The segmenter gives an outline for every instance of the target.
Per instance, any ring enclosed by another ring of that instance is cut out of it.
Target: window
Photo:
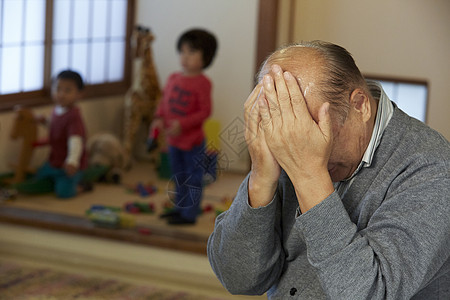
[[[411,116],[423,122],[426,122],[427,103],[428,95],[428,83],[421,81],[405,80],[365,76],[366,78],[380,82],[389,99],[396,103],[397,106]]]
[[[0,0],[0,109],[7,109],[16,104],[33,104],[49,102],[50,79],[63,69],[70,68],[80,73],[86,84],[86,97],[125,92],[130,79],[129,63],[126,59],[130,51],[129,38],[133,22],[134,0]]]

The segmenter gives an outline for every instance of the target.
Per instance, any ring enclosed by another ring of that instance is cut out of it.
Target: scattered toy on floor
[[[163,204],[163,214],[169,213],[173,211],[175,211],[175,207],[173,203],[170,201],[165,201]]]
[[[140,202],[129,202],[124,205],[125,212],[126,211],[133,214],[144,213],[146,213],[151,214],[155,212],[155,207],[154,203]]]
[[[229,196],[226,196],[221,199],[221,206],[220,208],[216,208],[215,213],[216,211],[216,216],[220,215],[220,214],[229,209],[233,201],[233,198]]]
[[[209,204],[205,205],[202,209],[203,214],[204,213],[208,213],[213,211],[214,209],[213,205]]]
[[[122,209],[119,207],[108,206],[102,205],[92,205],[91,208],[86,211],[86,216],[97,226],[101,227],[114,229],[123,228],[135,228],[135,219],[131,216],[122,213]]]
[[[150,228],[142,227],[141,227],[137,229],[138,232],[143,235],[148,235],[152,234],[152,232]]]
[[[6,201],[10,201],[15,200],[17,195],[17,191],[13,189],[10,189],[0,188],[0,202]]]
[[[140,182],[134,186],[127,186],[127,190],[132,193],[136,193],[140,195],[141,197],[145,197],[150,196],[154,194],[158,191],[157,187],[151,184],[144,184]]]

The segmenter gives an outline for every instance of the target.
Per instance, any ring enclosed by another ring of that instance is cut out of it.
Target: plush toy
[[[101,167],[105,167],[106,173],[101,176],[99,180],[103,181],[116,183],[120,183],[122,174],[126,163],[126,154],[123,146],[120,141],[115,135],[108,133],[101,133],[93,136],[87,141],[88,159],[88,169],[92,169],[99,166]]]

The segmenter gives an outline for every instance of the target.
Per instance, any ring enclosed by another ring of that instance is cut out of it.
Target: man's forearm
[[[293,183],[295,189],[301,212],[304,213],[321,202],[334,192],[334,187],[328,172],[326,170],[321,172],[319,171],[306,178],[304,177],[296,177],[292,176],[291,180]]]
[[[278,202],[274,200],[264,207],[252,208],[248,205],[248,177],[241,185],[230,209],[216,218],[215,228],[208,241],[208,256],[212,267],[221,282],[231,293],[242,294],[261,294],[265,292],[276,282],[283,267],[284,255],[281,246],[277,217]]]
[[[248,185],[248,189],[249,205],[254,208],[262,207],[268,205],[272,200],[276,191],[277,186],[277,182],[264,182],[264,180],[260,180],[253,173],[249,175]]]

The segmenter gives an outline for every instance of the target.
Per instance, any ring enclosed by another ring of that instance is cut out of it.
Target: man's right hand
[[[267,205],[272,200],[276,190],[279,176],[280,176],[281,169],[278,163],[273,156],[268,147],[264,136],[264,132],[260,126],[261,118],[259,112],[259,107],[257,103],[259,98],[263,92],[261,84],[258,84],[249,96],[244,106],[245,130],[245,137],[252,163],[250,176],[248,185],[249,197],[249,204],[253,207],[259,207]]]

